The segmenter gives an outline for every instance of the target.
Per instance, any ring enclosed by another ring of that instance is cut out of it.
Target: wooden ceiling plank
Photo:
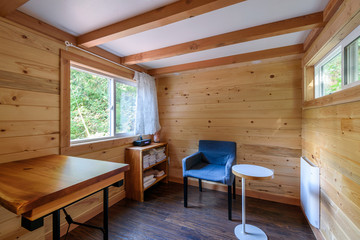
[[[16,9],[24,4],[30,0],[0,0],[0,15],[1,17],[5,17],[11,13],[15,11],[16,11]]]
[[[185,71],[205,68],[238,63],[272,58],[285,56],[297,54],[300,54],[304,52],[303,48],[303,44],[294,45],[283,47],[271,49],[259,51],[242,54],[225,57],[196,62],[167,67],[161,68],[152,69],[148,70],[148,73],[153,76],[165,74]]]
[[[295,32],[301,31],[323,26],[323,16],[322,12],[312,14],[293,18],[285,20],[262,25],[227,33],[206,38],[167,47],[150,51],[127,56],[123,58],[123,63],[130,65],[145,62],[191,53],[215,48],[239,43],[249,41]]]
[[[78,44],[87,47],[93,47],[114,40],[151,29],[163,26],[212,11],[241,2],[246,0],[181,0],[168,5],[145,13],[110,25],[79,36],[77,39]]]
[[[71,43],[76,44],[76,37],[70,34],[52,26],[35,18],[16,10],[16,11],[5,17],[14,22],[46,35],[50,37],[63,42],[68,41]],[[122,59],[118,56],[98,47],[90,48],[82,47],[83,49],[98,55],[112,61],[117,63],[122,64]],[[126,66],[132,69],[138,71],[146,72],[145,69],[137,65],[132,65],[130,66]]]

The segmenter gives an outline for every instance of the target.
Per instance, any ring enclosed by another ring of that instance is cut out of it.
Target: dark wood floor
[[[110,239],[133,239],[137,240],[148,239],[178,240],[183,239],[214,239],[218,240],[223,239],[236,239],[234,232],[234,227],[241,223],[241,196],[237,196],[236,200],[233,200],[233,221],[227,220],[227,194],[225,193],[203,189],[203,193],[199,193],[198,188],[189,186],[189,208],[183,208],[183,193],[181,184],[171,183],[168,184],[160,183],[148,190],[145,195],[145,202],[141,203],[126,199],[121,201],[110,208],[109,213],[109,225]],[[299,207],[272,202],[251,198],[247,198],[247,223],[257,226],[266,232],[270,240],[280,239],[295,240],[316,239],[311,230]],[[79,227],[69,233],[68,240],[89,240],[102,239],[102,231]],[[101,225],[102,221],[102,213],[87,222],[90,224],[97,225]]]

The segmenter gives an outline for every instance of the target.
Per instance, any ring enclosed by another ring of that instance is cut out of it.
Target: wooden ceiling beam
[[[167,67],[161,68],[152,69],[148,70],[148,73],[153,76],[172,73],[205,68],[238,63],[272,58],[285,56],[297,54],[300,54],[304,52],[303,48],[303,44],[294,45],[283,47],[271,49],[259,51],[242,54],[225,57],[196,62]]]
[[[311,31],[306,38],[304,42],[304,50],[306,51],[311,45],[317,37],[320,34],[323,29],[323,27],[319,28],[315,28],[311,30]]]
[[[323,12],[323,18],[324,26],[336,12],[340,7],[344,0],[330,0],[325,8]],[[312,30],[307,37],[304,42],[304,50],[306,51],[311,45],[314,41],[319,35],[323,29],[323,27],[319,27],[321,28],[316,28],[312,29]]]
[[[323,17],[322,12],[312,14],[293,18],[285,20],[262,25],[227,33],[206,38],[184,43],[163,48],[127,56],[123,58],[123,63],[130,65],[145,62],[191,53],[211,49],[253,40],[281,35],[294,32],[306,30],[323,26]]]
[[[171,4],[122,21],[107,26],[82,35],[77,38],[77,43],[86,47],[93,47],[114,40],[148,30],[166,25],[189,18],[209,12],[244,1],[246,0],[181,0]]]
[[[15,11],[16,11],[16,9],[24,4],[30,0],[0,0],[0,15],[1,17],[5,17],[11,13]]]
[[[42,21],[37,19],[17,10],[5,17],[8,19],[23,26],[27,27],[31,29],[46,35],[61,41],[68,41],[74,43],[76,43],[76,38],[72,35],[68,33],[54,27]]]
[[[345,0],[330,0],[326,7],[325,8],[323,12],[323,18],[324,22],[328,22],[330,19],[335,13],[339,8],[344,1]]]
[[[17,10],[12,13],[6,16],[6,18],[12,21],[21,25],[29,28],[46,35],[50,37],[63,42],[68,41],[76,45],[76,37],[70,34],[39,20],[21,12]],[[115,55],[99,47],[95,47],[90,49],[83,47],[83,49],[91,52],[112,61],[121,64],[122,60],[121,57]],[[132,69],[138,71],[146,72],[147,70],[137,65],[132,65],[130,66],[126,66]]]

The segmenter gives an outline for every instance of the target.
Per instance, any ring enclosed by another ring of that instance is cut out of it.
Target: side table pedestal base
[[[240,224],[235,227],[234,232],[237,238],[241,240],[267,240],[268,238],[264,231],[257,227],[249,224],[245,224],[245,233],[242,232],[242,224]]]

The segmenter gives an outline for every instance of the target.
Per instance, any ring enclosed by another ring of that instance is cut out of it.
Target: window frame
[[[342,40],[334,47],[322,58],[314,65],[314,72],[315,86],[314,90],[315,96],[314,94],[315,99],[330,95],[336,92],[340,92],[341,91],[355,86],[360,85],[360,80],[347,84],[345,84],[346,80],[345,77],[346,76],[345,71],[345,48],[358,38],[360,37],[360,26],[356,28]],[[338,54],[339,50],[341,53],[341,89],[339,90],[326,95],[320,95],[318,94],[322,91],[319,87],[322,82],[321,81],[321,68],[329,61]]]
[[[113,112],[115,121],[113,122],[114,124],[112,127],[113,132],[114,130],[114,135],[112,136],[119,138],[133,136],[135,136],[135,129],[134,131],[131,135],[131,133],[116,133],[116,96],[116,83],[122,83],[127,85],[136,86],[135,82],[128,82],[125,80],[121,78],[114,78],[113,80],[113,84],[112,89],[114,92],[113,105],[113,109],[112,114]],[[136,112],[135,115],[136,117]]]
[[[109,116],[109,122],[110,130],[109,132],[110,136],[102,137],[98,137],[94,138],[70,140],[70,145],[74,145],[82,143],[88,143],[96,141],[107,140],[115,138],[122,138],[126,137],[135,136],[135,132],[123,133],[116,133],[116,123],[117,125],[116,118],[116,83],[122,83],[126,85],[132,86],[136,86],[135,82],[131,81],[127,81],[119,76],[112,76],[102,73],[98,71],[89,69],[83,66],[80,66],[75,63],[70,63],[70,69],[74,69],[78,71],[86,72],[90,74],[94,74],[100,77],[109,78],[109,89],[108,87],[109,95],[109,109],[110,107]]]
[[[130,70],[125,69],[94,56],[84,53],[75,53],[69,50],[65,50],[61,49],[60,52],[60,150],[61,154],[72,154],[77,153],[80,149],[84,149],[89,147],[93,150],[95,145],[101,148],[108,146],[110,147],[119,144],[130,143],[138,137],[134,134],[115,134],[115,130],[114,128],[110,131],[114,131],[114,135],[107,137],[103,137],[91,139],[76,140],[72,141],[70,139],[70,68],[73,66],[82,70],[114,79],[112,89],[114,90],[116,80],[131,85],[137,83],[133,79],[134,73]],[[115,109],[115,99],[113,99],[112,105]]]

